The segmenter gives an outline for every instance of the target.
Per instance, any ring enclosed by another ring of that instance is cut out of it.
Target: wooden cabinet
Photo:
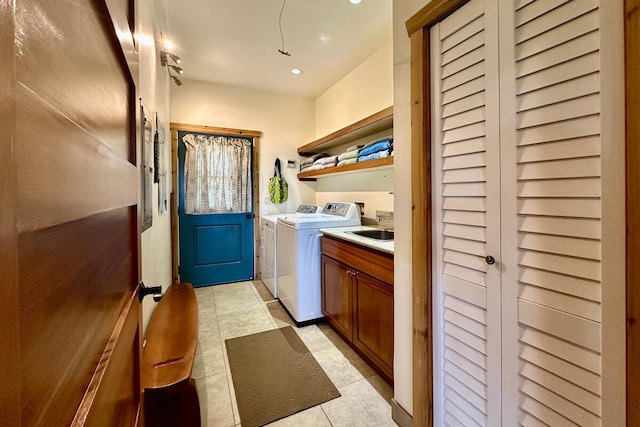
[[[323,235],[321,242],[322,253],[321,266],[322,310],[330,325],[366,360],[389,382],[393,383],[393,255],[384,253]]]
[[[322,292],[322,310],[324,315],[333,326],[338,330],[340,334],[346,337],[351,337],[353,329],[353,294],[352,271],[350,267],[322,254],[321,261],[321,272],[322,280],[321,284]]]
[[[386,130],[392,131],[393,125],[393,107],[389,107],[383,110],[324,137],[304,145],[298,148],[298,154],[302,156],[308,156],[323,152],[329,149],[349,144],[349,143]],[[326,169],[303,172],[298,174],[298,179],[302,181],[307,180],[315,180],[319,177],[358,171],[367,169],[385,168],[389,168],[393,166],[393,156],[380,159],[372,160],[360,163],[333,167]]]

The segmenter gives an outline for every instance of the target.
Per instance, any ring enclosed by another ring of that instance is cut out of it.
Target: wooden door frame
[[[640,359],[640,302],[640,250],[640,174],[637,169],[640,164],[640,20],[640,0],[624,0],[625,20],[625,77],[626,155],[626,278],[627,329],[626,402],[627,425],[640,425]]]
[[[429,55],[430,47],[429,28],[461,6],[469,0],[433,0],[406,22],[406,27],[411,40],[411,146],[412,252],[412,304],[413,404],[413,426],[433,426],[433,349],[432,312],[432,247],[431,148],[430,59]]]
[[[179,283],[180,279],[179,274],[179,229],[178,206],[178,131],[211,134],[242,138],[252,138],[253,144],[253,212],[259,212],[259,202],[260,198],[259,189],[259,142],[262,131],[195,125],[170,122],[170,127],[172,143],[171,147],[172,153],[172,190],[170,195],[171,213],[171,234],[172,268],[172,283]],[[259,264],[257,255],[259,254],[259,215],[254,220],[254,279],[259,271]]]
[[[433,426],[433,332],[431,327],[432,315],[432,249],[431,158],[430,51],[429,28],[460,7],[469,0],[433,0],[408,20],[406,25],[411,45],[411,151],[412,182],[411,187],[412,209],[412,304],[413,390],[413,426]],[[640,159],[640,0],[624,0],[625,22],[625,38],[626,191],[626,316],[627,320],[626,409],[627,425],[640,425],[640,363],[628,363],[640,359],[640,260],[640,175],[638,168]]]

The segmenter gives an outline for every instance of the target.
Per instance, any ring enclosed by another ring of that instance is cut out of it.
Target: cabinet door
[[[322,255],[321,262],[322,309],[323,313],[328,320],[348,341],[352,341],[353,308],[352,299],[352,280],[349,267],[329,257]]]
[[[361,272],[357,272],[355,279],[355,327],[353,339],[354,345],[373,361],[392,382],[393,376],[393,312],[393,287]]]

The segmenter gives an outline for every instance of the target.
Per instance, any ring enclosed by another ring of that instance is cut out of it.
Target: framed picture
[[[154,133],[155,121],[152,114],[144,105],[140,100],[141,115],[141,134],[142,138],[141,145],[141,187],[142,232],[152,226],[153,216],[152,193],[153,188],[154,170],[153,157],[154,159]]]

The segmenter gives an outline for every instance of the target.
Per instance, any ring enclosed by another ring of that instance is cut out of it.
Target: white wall
[[[170,142],[169,125],[169,79],[165,68],[160,66],[159,55],[159,24],[153,0],[139,0],[138,9],[136,39],[139,49],[139,81],[137,89],[139,96],[147,109],[157,114],[161,122],[165,125],[166,134]],[[153,184],[153,219],[152,226],[143,232],[141,237],[142,279],[147,286],[162,285],[164,291],[171,283],[171,250],[170,227],[170,209],[162,215],[158,215],[158,184]],[[155,305],[151,297],[146,297],[143,302],[143,329],[145,330],[152,312]],[[166,143],[162,148],[170,171],[170,143]],[[170,180],[168,190],[170,189]]]
[[[393,105],[393,43],[389,41],[357,67],[316,99],[315,135],[317,139],[322,137]]]
[[[411,104],[410,93],[410,42],[405,25],[406,20],[430,2],[423,0],[393,0],[393,32],[394,130],[395,157],[394,161],[395,205],[394,213],[395,223],[394,292],[394,399],[409,413],[413,414],[412,369],[412,298],[411,293],[412,257],[411,240],[412,233],[411,222],[411,162],[410,139],[411,126],[410,113]]]
[[[212,84],[193,80],[184,80],[184,84],[179,87],[173,86],[171,90],[171,122],[262,131],[259,146],[260,216],[294,211],[300,203],[314,204],[316,199],[312,188],[304,185],[300,185],[296,177],[298,168],[292,169],[285,168],[287,159],[298,161],[297,147],[313,140],[314,124],[314,102],[310,98],[294,97],[252,89]],[[289,186],[289,200],[281,205],[266,204],[264,198],[268,199],[268,179],[273,176],[275,157],[281,158],[283,174]]]

